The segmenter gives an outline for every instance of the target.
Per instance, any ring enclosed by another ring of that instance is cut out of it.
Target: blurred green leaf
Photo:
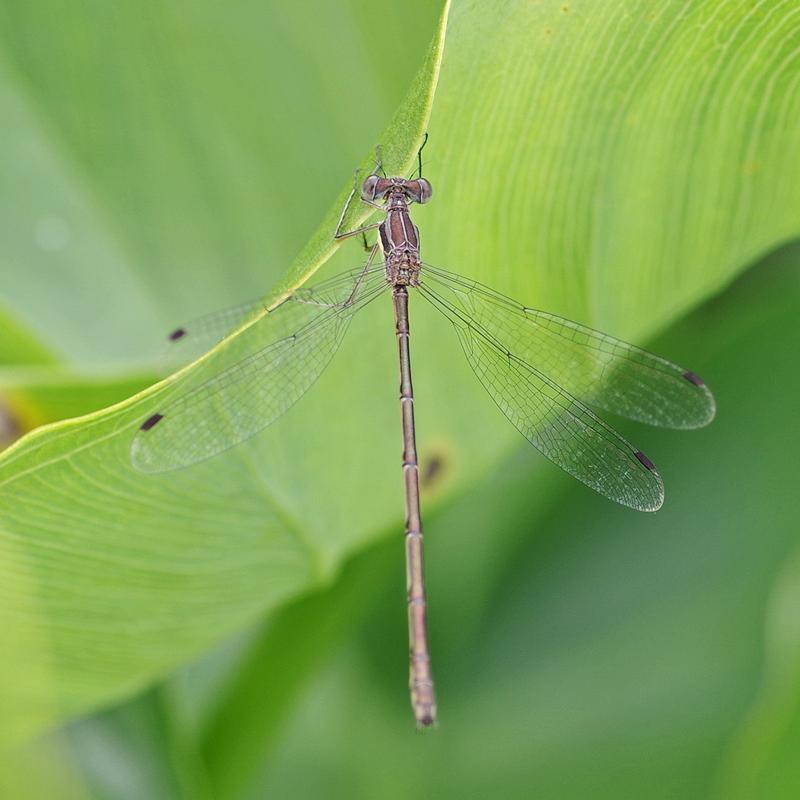
[[[346,565],[335,585],[289,606],[276,615],[229,681],[226,690],[216,697],[216,708],[206,725],[200,726],[199,747],[216,798],[241,797],[258,774],[266,753],[280,743],[285,725],[312,675],[328,662],[331,654],[383,592],[387,581],[397,574],[396,548],[383,546],[368,549]],[[279,692],[264,689],[279,686]]]
[[[482,797],[609,800],[791,797],[796,785],[797,614],[796,527],[800,504],[795,488],[800,431],[793,423],[800,384],[793,355],[800,347],[800,246],[781,251],[655,343],[659,349],[693,359],[716,389],[721,415],[712,427],[690,435],[663,431],[653,436],[665,478],[674,491],[661,513],[646,518],[612,506],[564,479],[550,509],[540,496],[536,459],[520,453],[473,491],[427,521],[428,569],[434,665],[440,698],[440,726],[432,735],[414,736],[405,697],[398,689],[406,676],[402,576],[397,573],[357,639],[313,682],[280,743],[263,765],[261,781],[248,797],[323,794],[330,798]],[[262,665],[268,692],[280,692],[280,658]],[[713,791],[721,763],[731,769],[719,795]],[[402,557],[399,533],[393,545],[398,568]],[[768,663],[761,659],[766,625]]]
[[[630,337],[651,332],[728,283],[754,256],[799,231],[798,90],[790,72],[799,34],[779,13],[730,4],[620,3],[454,4],[435,108],[427,125],[441,44],[438,40],[382,141],[391,167],[408,165],[425,126],[432,134],[426,154],[437,197],[420,215],[425,258],[482,279],[520,299]],[[332,580],[342,560],[398,523],[400,496],[391,319],[387,307],[365,310],[335,363],[303,405],[270,434],[189,471],[153,479],[135,474],[127,450],[136,425],[174,390],[209,367],[209,360],[110,411],[40,430],[9,451],[0,463],[0,580],[8,596],[0,635],[27,668],[9,676],[2,690],[11,700],[4,724],[17,735],[131,692],[287,598]],[[23,81],[7,81],[16,122],[24,128],[35,105],[63,137],[68,165],[43,146],[41,176],[64,166],[64,207],[85,216],[96,207],[109,223],[80,260],[73,251],[62,275],[104,292],[108,301],[92,319],[74,297],[57,315],[46,315],[60,297],[44,279],[53,264],[39,255],[34,304],[19,294],[13,303],[74,361],[135,357],[169,311],[180,312],[202,274],[205,297],[259,292],[252,269],[234,266],[256,262],[266,220],[277,243],[302,241],[292,208],[267,171],[282,151],[258,148],[266,120],[252,101],[263,84],[283,93],[278,56],[272,71],[249,70],[259,41],[249,28],[208,6],[178,19],[122,4],[95,5],[93,11],[126,67],[109,80],[86,82],[96,96],[92,105],[70,104],[97,60],[89,46],[68,51],[70,69],[52,71],[61,23],[16,6],[5,12],[8,31],[37,30],[35,38],[11,34],[5,44]],[[517,436],[480,393],[451,340],[413,309],[421,454],[443,464],[439,481],[426,492],[426,507],[474,483],[517,443]],[[327,258],[339,202],[283,278],[282,288],[302,281]],[[334,186],[323,192],[313,171],[295,174],[321,215]],[[241,87],[226,81],[209,114],[207,97],[229,68],[246,79]],[[190,26],[191,40],[208,46],[179,47]],[[198,228],[197,205],[209,205]],[[352,246],[349,265],[362,257]]]
[[[191,798],[197,800],[211,797],[202,765],[194,757],[193,752],[174,725],[174,718],[169,711],[171,704],[169,686],[147,691],[133,701],[95,715],[90,719],[69,725],[59,738],[67,743],[73,762],[78,764],[90,798],[107,797],[117,800],[170,800],[174,798]]]
[[[49,375],[51,365],[55,363],[53,356],[25,326],[21,324],[9,314],[0,311],[0,451],[23,433],[44,422],[51,421],[55,418],[41,414],[29,397],[27,382],[20,396],[16,398],[9,388],[6,376],[10,374],[17,374],[20,368],[27,370],[33,369]],[[97,405],[88,410],[95,410],[102,406]]]
[[[137,375],[126,369],[116,376],[110,369],[101,372],[97,370],[78,370],[62,365],[44,367],[20,367],[0,368],[0,393],[11,407],[26,422],[26,429],[65,417],[84,415],[121,401],[155,381],[153,371]]]
[[[155,0],[114,2],[82,0],[67,11],[51,3],[7,2],[0,7],[0,100],[4,124],[3,154],[0,158],[0,263],[12,279],[1,286],[5,304],[49,347],[69,362],[106,366],[110,360],[140,359],[161,343],[161,335],[179,319],[264,294],[269,284],[286,275],[287,266],[317,225],[355,166],[379,137],[423,57],[440,9],[428,2],[410,0],[401,11],[392,2],[317,2],[309,25],[309,8],[284,0],[228,8],[207,0],[184,7]],[[383,52],[384,25],[407,40],[408,64],[391,63]]]
[[[50,741],[38,742],[35,746],[3,754],[0,758],[0,792],[2,796],[16,800],[42,800],[46,798],[58,797],[64,800],[91,800],[92,796],[87,789],[81,776],[70,763],[69,754],[63,740],[54,739]]]
[[[29,365],[34,364],[47,364],[55,362],[52,356],[48,351],[28,329],[6,313],[0,313],[0,353],[2,357],[2,366],[17,364]]]
[[[796,550],[778,577],[768,606],[765,624],[765,660],[761,686],[749,712],[745,717],[720,771],[717,797],[733,800],[755,800],[759,798],[778,800],[796,798],[800,792],[800,769],[797,756],[800,740],[800,560]]]

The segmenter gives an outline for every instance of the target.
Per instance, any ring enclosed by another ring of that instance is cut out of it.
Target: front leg
[[[359,177],[360,171],[356,170],[354,176],[354,183],[350,193],[340,215],[336,229],[334,233],[334,239],[338,241],[358,235],[363,234],[380,226],[380,222],[372,223],[347,231],[343,230],[345,219],[348,211],[359,188]],[[385,211],[383,206],[372,201],[360,197],[360,201],[380,211]],[[381,168],[379,160],[376,170]]]

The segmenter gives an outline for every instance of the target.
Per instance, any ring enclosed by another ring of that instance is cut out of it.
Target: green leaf
[[[65,366],[35,367],[0,368],[0,393],[18,418],[24,421],[25,429],[64,418],[86,414],[121,401],[154,382],[153,373],[137,375],[126,369],[116,376],[109,369],[103,372],[73,369]]]
[[[721,768],[717,788],[717,797],[741,800],[794,798],[800,790],[800,772],[797,761],[798,745],[800,741],[800,596],[800,559],[796,550],[788,559],[771,593],[765,621],[765,661],[761,684],[749,712],[745,715]]]
[[[653,331],[729,282],[755,255],[799,231],[798,91],[791,72],[798,33],[777,13],[732,5],[562,2],[519,2],[502,5],[454,3],[439,87],[428,122],[441,52],[443,30],[382,140],[389,168],[407,167],[425,128],[432,134],[425,154],[436,197],[418,216],[426,259],[486,282],[524,301],[633,338]],[[5,726],[18,735],[132,692],[267,610],[333,578],[344,558],[400,524],[401,496],[392,322],[386,303],[360,314],[339,356],[311,394],[276,429],[213,461],[169,476],[146,477],[132,470],[127,454],[135,427],[173,393],[211,368],[215,353],[149,391],[101,413],[41,429],[23,440],[0,459],[0,583],[9,600],[0,606],[2,649],[18,657],[2,684]],[[132,103],[104,125],[86,126],[69,71],[53,73],[47,60],[59,35],[53,24],[19,8],[8,14],[11,32],[42,22],[42,39],[9,35],[6,45],[35,97],[64,134],[70,163],[42,166],[81,176],[82,197],[64,203],[79,210],[99,206],[110,221],[102,240],[70,274],[91,286],[109,253],[119,254],[103,285],[110,295],[92,330],[116,332],[99,353],[133,360],[140,352],[133,339],[186,307],[186,296],[202,274],[207,292],[233,300],[231,287],[258,293],[252,269],[209,265],[221,251],[252,264],[260,256],[239,243],[259,242],[267,196],[276,240],[303,241],[264,165],[281,156],[253,148],[267,121],[239,96],[204,114],[205,94],[220,80],[216,52],[229,53],[242,75],[256,45],[242,46],[209,7],[190,15],[209,47],[181,50],[181,21],[121,6],[125,25],[117,26],[115,5],[97,12],[128,67],[117,84],[92,84],[101,105],[134,74],[146,75]],[[419,435],[423,467],[435,459],[441,469],[424,496],[426,509],[480,479],[519,439],[482,394],[447,328],[412,305]],[[305,280],[334,249],[329,239],[342,203],[337,201],[270,298]],[[64,348],[74,361],[97,360],[90,337],[75,332],[88,316],[62,313],[42,323],[55,342],[61,329],[73,331]],[[126,145],[126,169],[104,170],[96,155],[113,153],[111,142]],[[305,173],[294,176],[319,205],[331,198]],[[95,63],[88,48],[78,48],[77,75],[90,73]],[[200,228],[181,202],[210,203]],[[403,43],[383,38],[383,58],[402,58]],[[346,246],[349,267],[362,258],[355,244]],[[142,120],[153,125],[151,137],[135,133]],[[23,101],[16,119],[25,119],[32,103]],[[339,177],[340,201],[351,187]],[[367,113],[347,125],[371,124]],[[218,146],[230,136],[241,148]],[[76,40],[92,25],[73,28]]]
[[[129,459],[130,439],[153,403],[170,392],[175,377],[142,396],[104,412],[39,430],[5,453],[0,471],[0,568],[4,593],[2,647],[17,655],[3,682],[3,736],[13,739],[134,690],[255,617],[260,612],[329,578],[349,544],[333,535],[325,553],[313,539],[338,523],[327,515],[323,504],[303,499],[303,505],[312,508],[326,527],[315,532],[309,520],[292,518],[299,510],[251,459],[248,447],[234,455],[215,500],[197,505],[197,473],[156,481],[132,470]],[[390,131],[380,138],[388,166],[399,169],[411,164],[426,126],[441,57],[445,16]],[[285,279],[295,285],[333,251],[331,235],[353,179],[348,169],[345,187],[324,221]],[[320,458],[305,430],[305,447],[298,448],[285,438],[283,458]],[[378,502],[354,517],[353,533],[366,539]],[[103,176],[97,176],[97,192],[110,191]],[[93,261],[87,273],[103,267]],[[149,316],[139,322],[149,327]]]
[[[20,398],[16,398],[8,386],[7,377],[9,373],[17,374],[20,368],[15,365],[38,365],[34,369],[49,373],[48,365],[52,365],[55,360],[52,355],[27,328],[9,314],[0,312],[0,451],[22,433],[44,422],[52,421],[55,417],[49,417],[41,413],[39,407],[33,408],[27,393],[27,384]]]
[[[55,361],[49,352],[28,329],[7,313],[0,313],[0,350],[3,366],[18,364],[51,364]]]
[[[402,575],[384,576],[382,553],[374,554],[375,571],[386,583],[384,599],[371,599],[369,569],[360,585],[370,599],[370,622],[347,640],[330,665],[310,682],[278,746],[268,752],[250,796],[324,795],[329,798],[488,797],[552,800],[700,800],[706,798],[785,798],[796,796],[798,623],[796,453],[800,452],[800,428],[793,424],[800,381],[792,354],[800,349],[800,246],[776,254],[654,343],[684,358],[691,353],[717,391],[721,413],[714,425],[692,435],[660,430],[652,436],[672,498],[658,514],[643,516],[617,508],[564,478],[551,505],[541,495],[537,459],[522,452],[472,491],[427,521],[428,577],[433,664],[440,705],[439,728],[430,735],[414,735],[403,685],[407,673]],[[265,697],[281,692],[283,664],[304,647],[300,630],[297,645],[261,664]],[[720,764],[727,769],[716,794],[713,788]]]
[[[239,797],[248,789],[268,753],[281,742],[285,726],[307,686],[309,678],[328,662],[331,654],[371,609],[374,602],[397,575],[398,548],[394,544],[369,548],[347,564],[335,584],[324,591],[315,593],[281,610],[251,648],[227,682],[226,687],[215,699],[214,711],[206,725],[199,726],[199,748],[215,798]],[[265,687],[279,687],[278,691],[264,691]]]

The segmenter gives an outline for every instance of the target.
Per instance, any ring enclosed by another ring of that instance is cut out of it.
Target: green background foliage
[[[0,160],[0,395],[10,430],[46,423],[0,456],[0,732],[3,796],[86,798],[408,797],[780,798],[797,796],[799,649],[795,399],[800,250],[788,244],[800,231],[800,9],[792,2],[454,2],[451,10],[423,1],[240,4],[87,2],[70,5],[7,3],[0,10],[0,91],[4,136]],[[654,517],[616,507],[571,482],[524,444],[476,384],[448,327],[411,300],[422,473],[435,459],[441,469],[424,485],[433,648],[442,722],[437,731],[416,736],[407,706],[396,367],[390,309],[377,303],[359,316],[333,364],[308,396],[272,430],[216,459],[170,476],[145,476],[132,471],[127,452],[137,424],[169,397],[225,360],[227,345],[156,386],[159,338],[179,320],[262,294],[267,304],[293,285],[360,263],[357,242],[334,249],[329,239],[356,166],[369,164],[379,140],[391,170],[409,166],[424,130],[434,201],[417,214],[427,260],[486,282],[511,296],[637,341],[701,373],[715,390],[721,413],[711,428],[689,434],[620,426],[654,458],[666,480],[667,505]]]

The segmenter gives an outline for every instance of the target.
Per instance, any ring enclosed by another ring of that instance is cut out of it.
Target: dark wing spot
[[[147,431],[154,427],[164,416],[158,412],[147,419],[140,427],[140,431]]]
[[[655,471],[655,466],[649,459],[645,454],[640,451],[635,451],[634,455],[638,459],[641,464],[651,471]]]
[[[696,386],[700,387],[705,385],[703,380],[696,374],[690,371],[684,372],[682,377],[688,381]]]
[[[176,341],[180,339],[186,335],[186,330],[182,328],[177,328],[169,334],[169,341]]]

